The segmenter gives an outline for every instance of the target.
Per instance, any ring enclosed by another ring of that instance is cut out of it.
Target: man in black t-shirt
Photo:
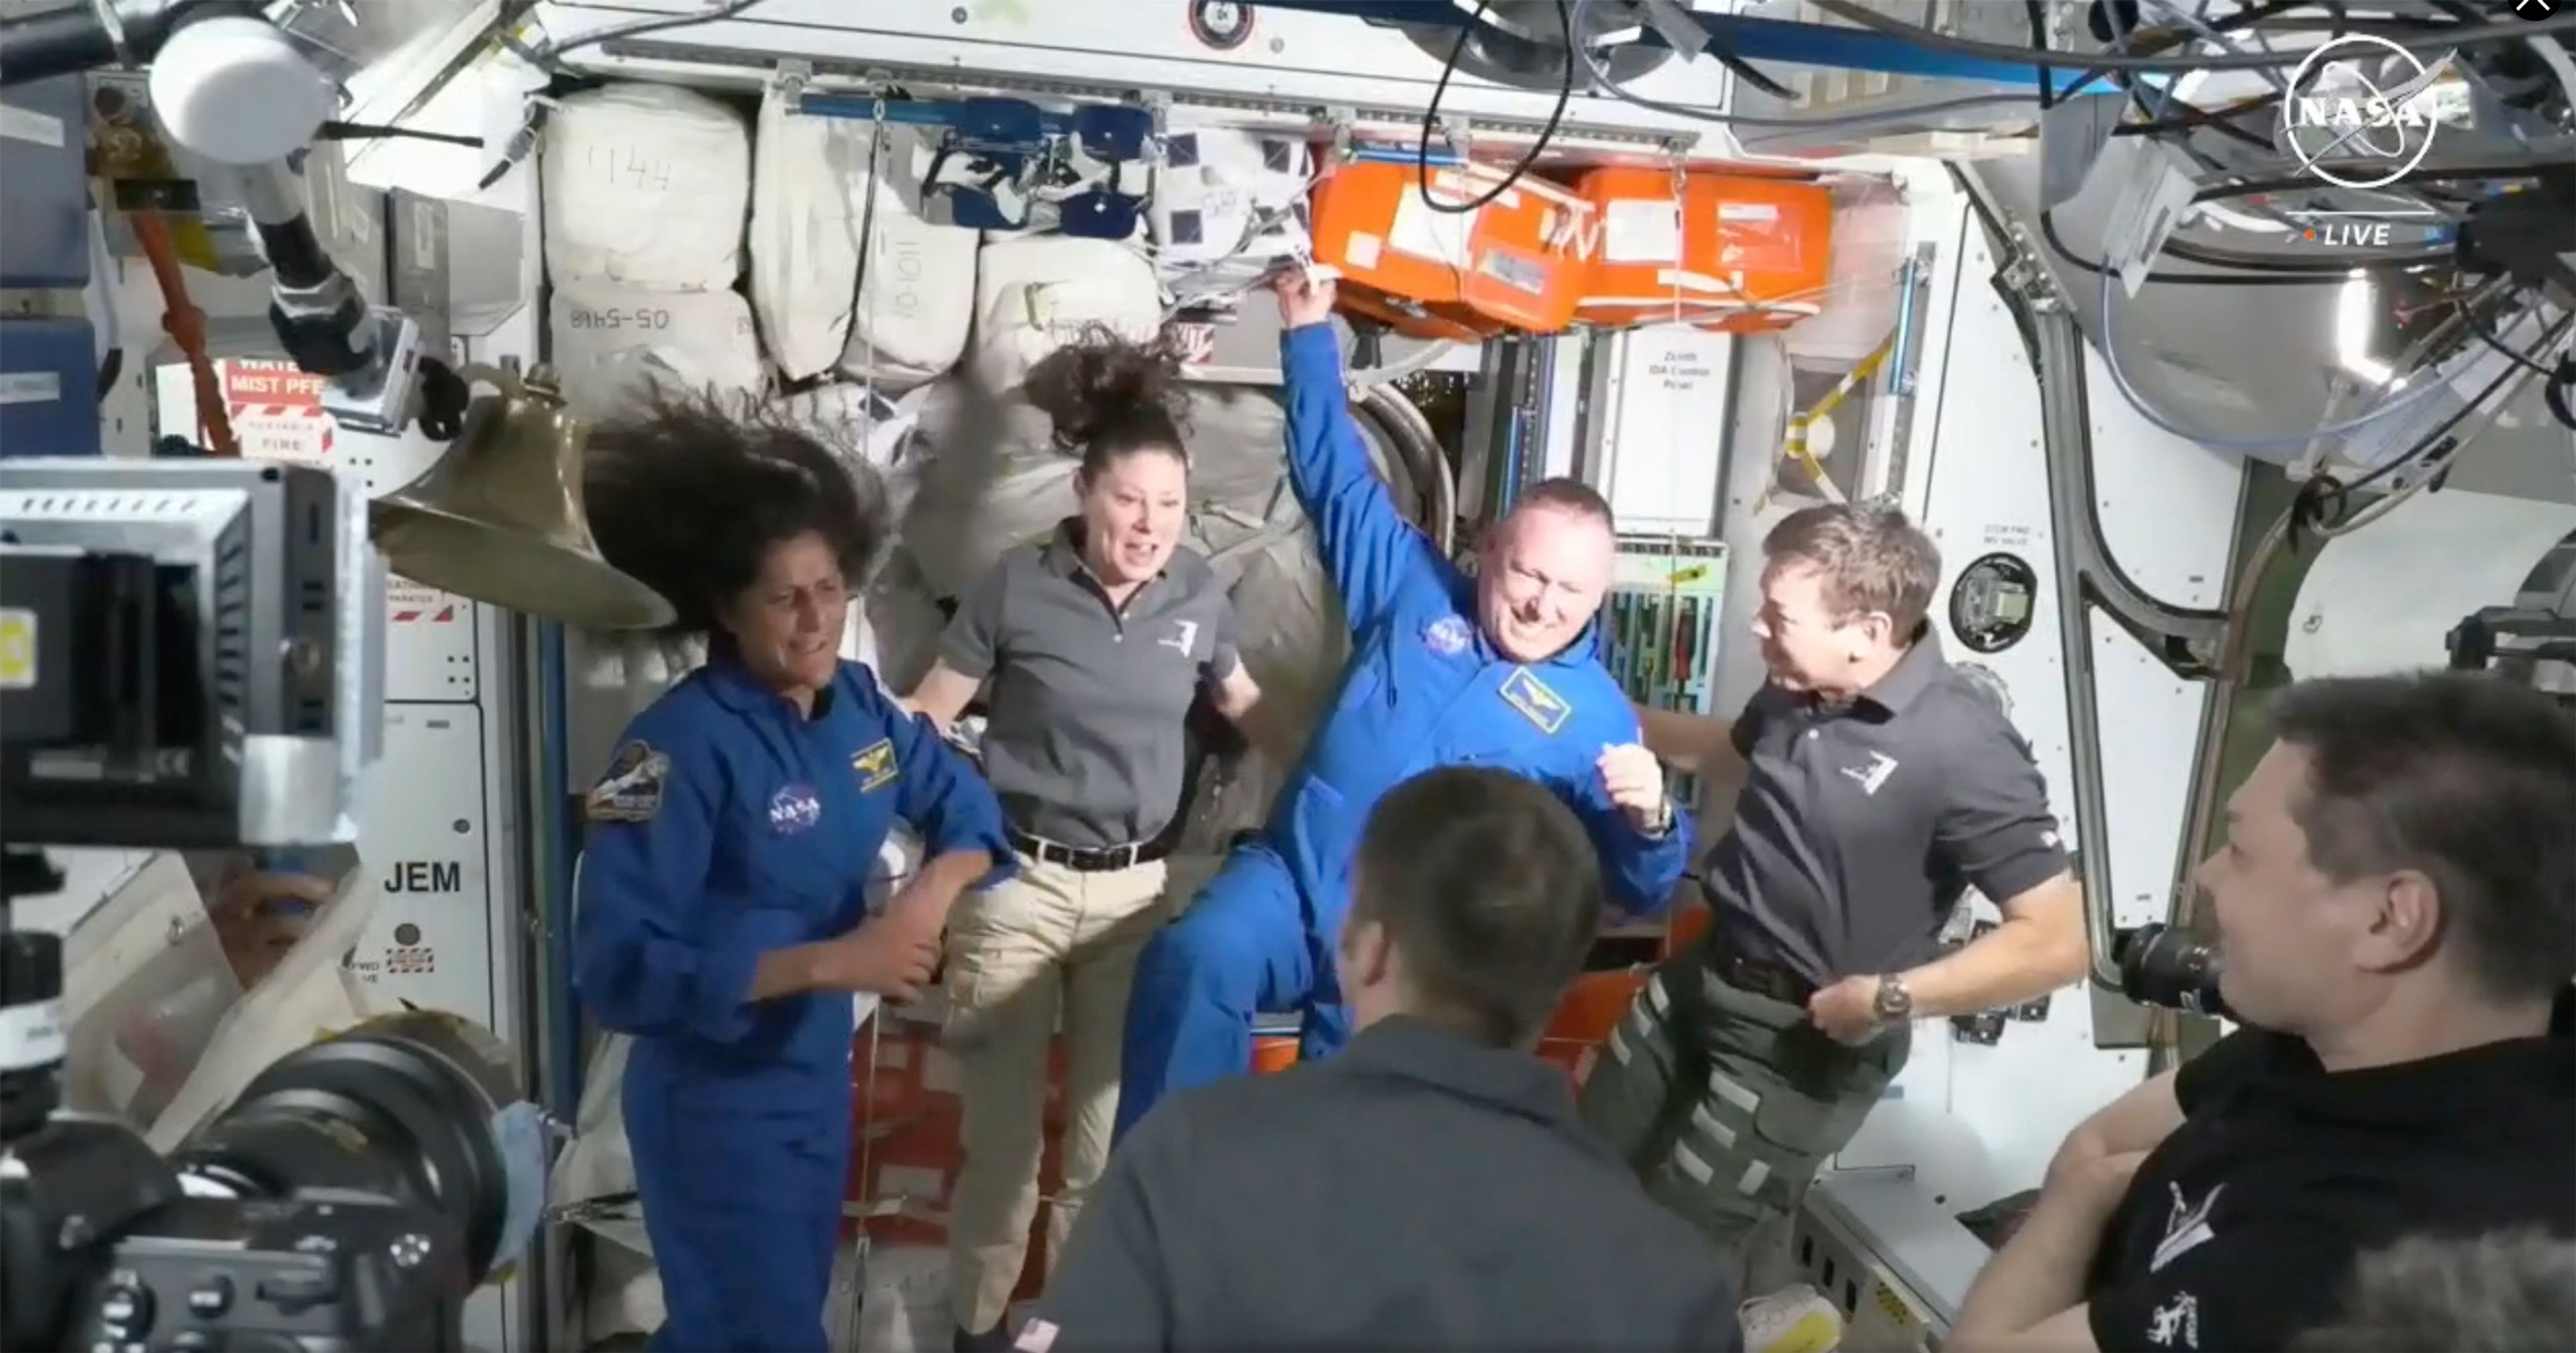
[[[2277,740],[2229,803],[2229,843],[2198,870],[2217,923],[2224,999],[2245,1026],[2181,1069],[2141,1085],[2076,1129],[2052,1162],[2037,1206],[1969,1292],[1944,1353],[2277,1349],[2336,1315],[2358,1255],[2411,1235],[2463,1237],[2523,1228],[2576,1237],[2576,910],[2576,724],[2542,694],[2483,676],[2445,674],[2303,682],[2272,703]]]

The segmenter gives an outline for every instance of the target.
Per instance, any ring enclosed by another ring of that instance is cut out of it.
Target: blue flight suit
[[[1243,1073],[1250,1062],[1250,1016],[1264,1010],[1299,1010],[1303,1056],[1317,1058],[1340,1047],[1350,1032],[1334,970],[1335,948],[1349,896],[1349,872],[1368,813],[1384,791],[1424,769],[1453,764],[1498,766],[1547,783],[1584,818],[1600,850],[1613,899],[1637,913],[1665,904],[1690,858],[1691,827],[1682,814],[1662,836],[1645,836],[1607,799],[1596,765],[1604,748],[1641,740],[1632,705],[1601,661],[1598,622],[1564,651],[1538,664],[1516,664],[1494,650],[1478,623],[1475,585],[1398,512],[1372,467],[1349,415],[1337,337],[1328,324],[1290,330],[1282,339],[1290,478],[1343,604],[1353,648],[1334,704],[1278,798],[1261,838],[1238,849],[1187,910],[1150,942],[1141,956],[1129,1007],[1117,1132],[1122,1134],[1164,1094]]]
[[[826,1350],[822,1318],[840,1226],[853,1121],[850,1058],[855,1016],[850,992],[821,990],[752,1003],[744,997],[763,952],[843,936],[863,920],[866,883],[895,820],[912,824],[930,854],[985,849],[1005,876],[1013,857],[993,792],[943,740],[883,694],[866,668],[847,661],[808,717],[737,665],[720,658],[676,686],[630,723],[609,771],[588,795],[589,840],[580,872],[573,979],[578,997],[603,1026],[635,1036],[621,1101],[668,1316],[651,1347],[689,1352]]]

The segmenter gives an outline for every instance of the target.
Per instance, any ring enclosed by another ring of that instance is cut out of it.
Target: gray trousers
[[[1859,1047],[1837,1043],[1808,1022],[1805,1009],[1721,983],[1708,965],[1704,940],[1658,967],[1599,1051],[1578,1099],[1582,1120],[1635,1168],[1651,1195],[1704,1231],[1738,1282],[1746,1282],[1757,1230],[1777,1234],[1775,1224],[1795,1215],[1823,1160],[1845,1147],[1909,1054],[1910,1028],[1890,1027]]]

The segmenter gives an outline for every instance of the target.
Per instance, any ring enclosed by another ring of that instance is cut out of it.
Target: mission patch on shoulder
[[[621,745],[602,779],[589,791],[585,806],[586,817],[593,822],[646,822],[658,815],[670,771],[670,758],[639,739]]]

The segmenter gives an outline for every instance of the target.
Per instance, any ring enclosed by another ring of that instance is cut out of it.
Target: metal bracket
[[[1337,164],[1347,164],[1353,159],[1356,152],[1354,129],[1357,113],[1355,109],[1347,106],[1326,106],[1321,111],[1321,120],[1329,126],[1332,157]]]
[[[2150,596],[2121,570],[2104,543],[2090,433],[2084,341],[2073,313],[2025,231],[2015,228],[1996,245],[2006,253],[1995,282],[2029,346],[2039,391],[2063,677],[2069,718],[2069,746],[2090,976],[2097,986],[2120,991],[2119,973],[2112,959],[2115,925],[2091,615],[2097,607],[2176,675],[2198,681],[2220,676],[2229,624],[2225,611],[2184,608]]]

